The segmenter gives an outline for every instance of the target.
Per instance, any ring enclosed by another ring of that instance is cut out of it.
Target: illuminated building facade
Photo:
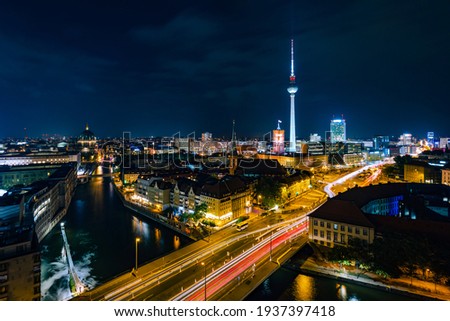
[[[56,164],[60,164],[74,162],[80,164],[81,160],[80,154],[76,152],[72,153],[73,152],[55,152],[51,153],[47,152],[38,152],[36,153],[17,153],[3,154],[0,158],[0,166],[14,166],[35,165]]]
[[[138,177],[136,184],[136,189],[135,191],[136,195],[144,200],[144,202],[148,202],[148,205],[155,210],[160,211],[167,209],[170,205],[170,196],[171,192],[172,184],[161,179],[162,178],[150,177]]]
[[[450,185],[450,169],[442,169],[442,184],[446,185]]]
[[[313,142],[320,142],[321,140],[321,136],[316,133],[312,134],[310,134],[310,140],[308,141]]]
[[[444,149],[446,149],[450,147],[450,138],[446,137],[441,137],[439,140],[439,148]]]
[[[301,195],[310,190],[311,182],[311,174],[306,171],[302,172],[298,171],[293,174],[289,176],[284,177],[277,179],[281,185],[281,198],[283,202],[291,201],[293,199]]]
[[[398,145],[403,146],[409,146],[413,144],[413,139],[412,134],[408,133],[403,133],[399,138],[399,140]]]
[[[35,182],[25,189],[28,190],[25,204],[27,212],[31,212],[35,223],[35,230],[39,243],[65,215],[70,204],[77,182],[77,178],[76,167],[67,165],[62,167],[57,170],[44,181]]]
[[[85,129],[79,136],[78,143],[83,147],[90,148],[94,148],[97,142],[97,140],[93,132],[89,130],[89,127],[87,123]]]
[[[205,218],[214,220],[219,225],[245,214],[251,210],[251,188],[240,178],[236,176],[227,176],[220,180],[215,179],[211,177],[201,177],[197,176],[196,180],[193,179],[181,178],[177,180],[172,191],[171,200],[172,206],[182,212],[194,211],[195,207],[201,204],[205,203],[208,207]]]
[[[280,121],[278,121],[278,126],[276,130],[273,130],[273,152],[276,154],[281,155],[279,154],[284,154],[284,145],[285,131],[280,128]]]
[[[207,142],[212,141],[212,133],[208,132],[204,132],[203,134],[202,132],[202,142]]]
[[[87,123],[85,129],[79,136],[77,143],[78,142],[79,149],[81,150],[81,157],[82,161],[89,162],[95,161],[95,156],[97,149],[97,140],[93,132],[89,130],[89,127]]]
[[[389,136],[383,135],[378,135],[373,138],[373,148],[376,150],[383,150],[388,148],[390,141]]]
[[[432,148],[434,148],[435,144],[435,133],[433,132],[427,132],[427,141],[428,145]]]
[[[346,140],[346,124],[345,119],[332,119],[330,123],[330,137],[331,143],[341,142],[345,142]]]
[[[328,247],[343,246],[347,246],[350,240],[357,238],[369,244],[373,242],[375,235],[375,227],[364,215],[360,209],[352,201],[346,201],[331,199],[315,211],[309,215],[309,239],[314,243]]]

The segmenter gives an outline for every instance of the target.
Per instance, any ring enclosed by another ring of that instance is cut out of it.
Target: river
[[[131,271],[135,264],[135,239],[139,236],[138,253],[139,264],[149,261],[189,244],[191,240],[171,230],[124,207],[120,199],[114,190],[111,178],[96,177],[91,179],[88,183],[78,185],[67,213],[64,219],[66,232],[77,273],[90,288],[126,271]],[[63,242],[60,229],[58,225],[49,233],[41,243],[41,291],[43,300],[65,300],[71,297],[69,286],[69,276],[66,261],[62,252]],[[107,169],[98,166],[97,175]]]
[[[300,266],[305,259],[312,254],[312,249],[307,244],[289,260],[285,267],[281,267],[250,294],[246,299],[250,301],[319,301],[397,301],[418,300],[402,294],[389,292],[352,283],[340,281],[332,278],[305,275],[288,268],[286,266]]]

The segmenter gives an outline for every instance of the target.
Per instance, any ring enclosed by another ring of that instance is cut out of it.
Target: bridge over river
[[[245,233],[237,231],[235,227],[231,227],[211,235],[209,241],[201,240],[135,269],[131,269],[127,272],[79,296],[74,300],[205,300],[226,300],[230,294],[238,295],[239,299],[243,299],[261,282],[273,272],[299,248],[304,244],[307,234],[308,222],[306,216],[298,217],[271,225],[259,220],[250,222],[251,227]]]
[[[80,279],[77,274],[74,265],[72,257],[68,240],[65,231],[64,223],[61,223],[61,231],[64,244],[64,250],[65,252],[68,265],[69,272],[74,283],[75,289],[75,295],[79,295],[86,291],[87,289],[86,287]]]

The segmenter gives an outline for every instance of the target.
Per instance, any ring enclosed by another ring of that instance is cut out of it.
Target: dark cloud
[[[113,2],[108,5],[52,2],[1,3],[0,8],[0,103],[2,107],[0,122],[0,136],[20,135],[24,126],[34,135],[51,132],[74,135],[80,131],[87,120],[96,134],[103,136],[120,135],[123,130],[131,131],[136,135],[168,135],[178,131],[182,133],[209,131],[218,136],[230,135],[232,119],[236,119],[238,131],[242,136],[262,135],[275,127],[279,118],[287,129],[289,122],[289,97],[286,91],[289,73],[289,37],[294,36],[296,53],[296,71],[299,87],[297,98],[297,135],[306,137],[312,132],[322,133],[327,130],[331,116],[343,114],[347,121],[348,134],[352,137],[369,137],[376,133],[398,135],[405,129],[421,137],[431,129],[443,135],[448,134],[442,111],[447,109],[450,98],[448,87],[450,45],[448,41],[450,6],[448,1],[397,0],[322,1],[318,2],[304,1],[197,1],[193,3],[184,1],[162,2]],[[51,113],[58,117],[41,117],[36,123],[37,116]]]

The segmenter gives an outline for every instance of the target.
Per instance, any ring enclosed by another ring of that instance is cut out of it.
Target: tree
[[[388,178],[394,176],[395,176],[396,173],[398,173],[398,170],[395,165],[385,165],[382,170],[382,174]]]
[[[192,215],[192,219],[197,222],[203,218],[205,217],[208,207],[209,206],[205,203],[202,203],[194,207],[194,212]]]
[[[256,188],[256,195],[261,196],[261,203],[263,208],[272,208],[276,205],[281,201],[281,184],[276,180],[270,177],[264,177],[260,179]]]

